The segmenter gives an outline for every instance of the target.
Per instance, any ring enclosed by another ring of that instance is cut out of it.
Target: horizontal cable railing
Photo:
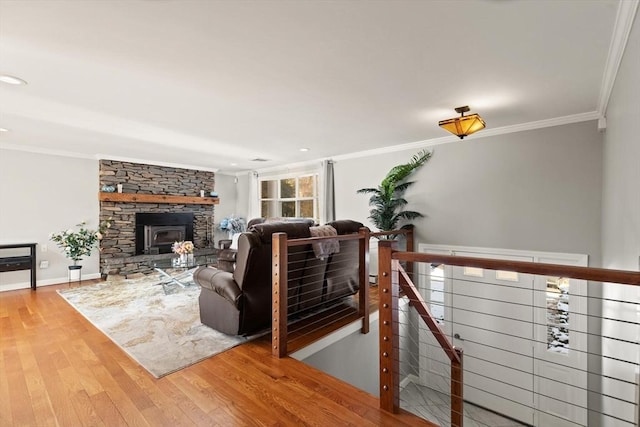
[[[362,318],[362,333],[368,333],[369,324],[368,265],[368,256],[369,230],[363,227],[358,233],[326,237],[317,237],[302,239],[287,239],[286,233],[277,233],[272,236],[272,352],[275,357],[286,356],[290,347],[300,348],[332,331],[336,327]],[[337,252],[328,254],[318,253],[318,248],[313,245],[337,243],[339,248]]]
[[[494,425],[577,426],[595,425],[610,426],[638,426],[640,354],[640,274],[635,272],[560,265],[395,251],[381,241],[379,248],[381,347],[381,407],[394,412],[401,407],[439,425]],[[456,349],[464,348],[463,387],[458,392],[452,386],[458,382],[452,375],[452,359],[447,356],[448,342]],[[423,312],[426,306],[447,341],[440,339],[422,319]],[[385,276],[389,283],[388,293],[398,299],[383,306]],[[404,272],[400,263],[416,263],[413,276]],[[385,356],[383,349],[384,337],[392,343]],[[383,332],[384,322],[397,325]],[[455,402],[464,395],[464,408]],[[416,285],[403,293],[407,282]],[[386,359],[389,372],[385,372],[382,363]]]
[[[361,333],[369,333],[370,300],[369,295],[369,257],[370,239],[380,239],[401,236],[407,241],[408,248],[413,249],[413,228],[408,228],[386,232],[371,233],[368,228],[362,227],[358,233],[324,237],[313,237],[301,239],[288,239],[285,233],[277,233],[272,236],[272,315],[272,354],[280,358],[287,354],[289,348],[299,348],[322,337],[339,327],[360,319],[362,323]],[[319,259],[313,246],[329,241],[337,241],[341,249],[336,253]]]

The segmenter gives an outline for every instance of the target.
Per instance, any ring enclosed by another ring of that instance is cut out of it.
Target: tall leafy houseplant
[[[360,194],[371,194],[368,204],[372,207],[369,217],[375,226],[382,231],[390,231],[396,229],[400,220],[410,220],[424,216],[420,212],[403,209],[409,203],[403,196],[405,192],[415,181],[405,181],[413,172],[425,164],[432,157],[432,152],[422,150],[412,157],[411,161],[405,164],[395,166],[390,170],[377,188],[364,188],[357,191]]]
[[[85,256],[89,256],[98,243],[110,227],[112,218],[110,218],[101,223],[98,230],[92,230],[85,228],[86,222],[84,221],[78,224],[79,229],[77,231],[71,228],[57,233],[51,233],[49,237],[52,241],[56,242],[57,246],[62,249],[65,256],[73,261],[74,267]]]

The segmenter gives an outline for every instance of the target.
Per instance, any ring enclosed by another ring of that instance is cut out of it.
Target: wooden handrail
[[[396,241],[388,240],[379,242],[379,259],[380,325],[379,329],[380,361],[380,405],[382,409],[394,413],[399,411],[400,390],[399,379],[399,330],[398,307],[399,293],[400,287],[409,298],[410,304],[416,309],[451,361],[451,425],[457,427],[463,427],[464,420],[463,403],[463,350],[452,345],[429,311],[427,304],[421,296],[412,281],[395,256],[394,246],[398,246]]]
[[[407,228],[405,229],[401,229],[389,231],[371,232],[370,235],[372,237],[376,237],[392,235],[403,235],[413,233],[413,229]]]
[[[564,265],[503,260],[397,251],[394,247],[395,241],[380,241],[379,247],[380,303],[380,346],[381,350],[380,399],[381,408],[390,412],[396,412],[399,395],[398,373],[394,371],[398,366],[399,355],[397,345],[388,343],[395,343],[398,332],[397,300],[399,287],[408,296],[410,305],[419,313],[451,361],[451,426],[463,426],[463,350],[453,346],[430,313],[427,304],[413,284],[410,275],[400,267],[400,261],[428,263],[480,268],[494,270],[500,270],[539,275],[564,277],[573,279],[624,284],[635,286],[640,285],[640,272]]]
[[[454,347],[440,327],[430,312],[428,306],[415,286],[406,271],[398,263],[399,277],[400,275],[399,285],[409,299],[410,305],[414,307],[451,361],[451,382],[450,386],[451,408],[451,426],[462,427],[463,423],[463,350],[459,348]]]
[[[447,337],[446,333],[440,327],[430,312],[426,303],[415,286],[410,278],[400,265],[399,270],[400,280],[399,285],[409,299],[411,305],[414,307],[449,358],[451,362],[455,362],[460,363],[460,361],[454,347]]]
[[[310,244],[319,241],[328,240],[332,239],[340,241],[352,240],[356,240],[361,238],[361,234],[347,234],[345,235],[329,236],[315,237],[296,239],[292,239],[287,241],[287,246],[300,246]]]
[[[565,265],[491,259],[433,254],[422,253],[394,252],[392,258],[402,261],[442,264],[508,271],[540,275],[564,277],[583,280],[615,283],[640,286],[640,272],[586,267],[569,266]]]

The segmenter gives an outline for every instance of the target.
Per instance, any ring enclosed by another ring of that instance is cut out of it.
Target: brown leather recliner
[[[218,241],[220,250],[218,254],[218,269],[230,272],[233,272],[235,267],[237,253],[237,249],[231,249],[232,239],[222,239]],[[258,217],[260,218],[254,218],[249,221],[247,225],[247,230],[251,230],[252,226],[268,222],[300,222],[313,224],[313,220],[302,218],[283,218],[279,219]]]
[[[289,239],[309,238],[311,221],[287,223],[279,222],[257,224],[239,237],[235,271],[231,272],[222,271],[211,267],[200,267],[193,274],[194,281],[202,287],[199,302],[202,323],[228,335],[243,335],[253,333],[269,327],[271,323],[271,310],[272,296],[271,273],[272,233],[285,232]],[[358,263],[358,240],[340,241],[340,251],[322,259],[316,258],[311,245],[289,247],[288,311],[290,317],[327,306],[357,292],[359,288]],[[329,223],[340,234],[357,233],[363,225],[356,221],[343,220]]]

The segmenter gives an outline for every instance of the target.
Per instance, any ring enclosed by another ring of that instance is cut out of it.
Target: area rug
[[[231,348],[247,341],[247,338],[225,335],[200,323],[198,299],[200,288],[194,285],[183,288],[176,285],[167,285],[167,294],[159,283],[159,276],[153,275],[138,279],[111,280],[91,285],[59,290],[59,294],[72,306],[155,377],[159,378]]]

